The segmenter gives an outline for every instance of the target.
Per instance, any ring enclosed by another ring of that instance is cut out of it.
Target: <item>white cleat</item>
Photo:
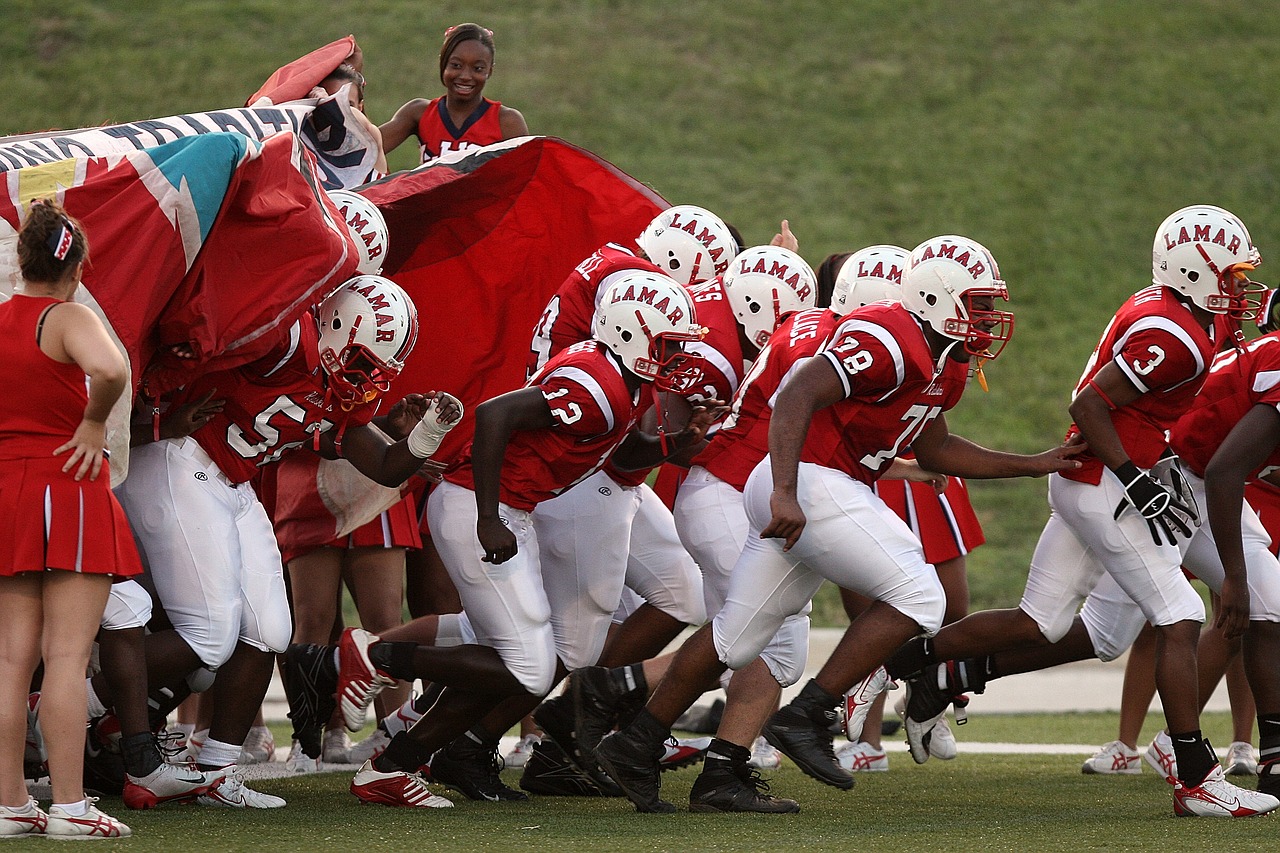
[[[958,747],[956,739],[947,719],[944,715],[934,727],[929,738],[927,747],[930,757],[945,761],[953,760],[958,755]]]
[[[523,768],[526,764],[536,745],[541,742],[541,738],[536,732],[522,736],[511,751],[504,756],[504,765],[506,769]]]
[[[292,743],[290,752],[285,763],[286,770],[290,773],[297,774],[305,774],[317,772],[318,768],[318,759],[307,756],[299,742],[295,740]]]
[[[352,744],[346,731],[342,729],[332,729],[324,731],[321,759],[324,763],[345,764],[353,763],[350,757]]]
[[[782,763],[782,753],[775,748],[763,737],[758,737],[753,746],[751,755],[747,762],[750,767],[763,770],[773,770],[779,768]]]
[[[890,678],[884,667],[880,666],[845,694],[845,733],[851,742],[857,742],[861,735],[869,710],[879,696],[889,689],[895,689],[897,685]]]
[[[222,783],[196,800],[202,805],[230,808],[274,809],[284,807],[287,802],[282,798],[254,790],[245,785],[237,765],[230,765],[222,770],[227,775]]]
[[[1224,765],[1226,776],[1258,776],[1257,756],[1251,744],[1244,742],[1234,742],[1230,745]]]
[[[1199,785],[1188,789],[1180,783],[1174,784],[1174,815],[1181,817],[1246,817],[1270,813],[1280,806],[1280,800],[1273,796],[1239,787],[1227,781],[1220,766],[1215,766]]]
[[[266,763],[274,761],[276,747],[272,733],[266,726],[253,726],[250,730],[242,747],[238,763],[240,765],[246,765]]]

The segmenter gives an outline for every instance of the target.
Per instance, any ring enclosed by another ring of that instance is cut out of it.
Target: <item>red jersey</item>
[[[779,388],[803,360],[813,355],[826,343],[841,318],[824,307],[796,313],[785,319],[763,348],[732,398],[731,411],[707,447],[692,461],[741,491],[752,471],[768,451],[768,428],[774,399]]]
[[[1138,399],[1110,413],[1113,426],[1131,460],[1142,469],[1150,468],[1166,448],[1166,431],[1186,412],[1200,389],[1223,332],[1223,326],[1208,332],[1199,325],[1190,311],[1169,288],[1153,285],[1134,294],[1124,303],[1107,326],[1073,394],[1073,399],[1106,364],[1114,363],[1142,394]],[[1100,482],[1104,465],[1087,450],[1076,457],[1082,463],[1080,469],[1059,472],[1069,479],[1094,484]],[[1068,438],[1080,432],[1074,422],[1068,431]]]
[[[1220,354],[1215,360],[1201,390],[1188,410],[1170,430],[1169,444],[1197,475],[1203,476],[1210,460],[1222,442],[1245,414],[1257,404],[1280,408],[1280,333],[1271,333],[1253,340],[1241,352],[1233,349]],[[1253,478],[1280,467],[1280,449],[1272,451],[1259,471],[1252,472]]]
[[[461,129],[455,126],[448,112],[445,96],[440,96],[430,102],[424,110],[418,124],[416,134],[420,141],[421,161],[425,162],[448,152],[486,146],[500,141],[504,138],[500,126],[501,103],[484,99],[462,124]]]
[[[608,243],[579,264],[566,279],[547,305],[534,329],[526,376],[531,377],[552,357],[574,344],[591,339],[593,318],[604,290],[622,275],[638,271],[662,273],[656,266],[638,256],[633,249],[616,243]]]
[[[51,458],[54,450],[68,441],[81,423],[88,401],[86,373],[76,364],[57,362],[42,351],[37,342],[36,328],[42,313],[62,301],[51,297],[39,297],[16,294],[0,306],[0,341],[5,342],[5,362],[13,376],[21,377],[23,390],[0,395],[0,459]]]
[[[528,511],[598,471],[636,423],[643,409],[641,393],[629,390],[620,366],[604,345],[596,341],[582,341],[551,359],[525,386],[539,388],[551,408],[553,423],[549,428],[516,432],[511,435],[502,465],[499,500],[512,507]],[[471,447],[468,443],[458,464],[444,475],[448,481],[475,490]]]
[[[345,411],[334,401],[326,402],[326,388],[319,362],[317,328],[310,314],[291,326],[289,339],[263,358],[235,369],[205,374],[188,386],[176,404],[197,399],[210,390],[226,401],[223,411],[214,415],[208,423],[192,435],[232,483],[249,482],[258,467],[277,461],[286,452],[314,441],[314,434],[340,426],[344,429],[369,423],[378,408],[377,401]]]
[[[828,360],[844,387],[845,399],[815,412],[801,455],[801,461],[833,468],[867,484],[873,484],[897,455],[907,448],[937,415],[953,407],[961,398],[968,376],[968,364],[947,357],[936,363],[918,320],[899,304],[875,302],[844,317],[827,344],[815,357]]]

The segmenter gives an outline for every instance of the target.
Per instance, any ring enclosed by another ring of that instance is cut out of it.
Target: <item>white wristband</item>
[[[438,403],[442,401],[453,401],[461,411],[462,405],[457,399],[441,391],[432,402],[426,415],[410,432],[406,440],[409,451],[417,458],[427,459],[437,450],[445,435],[460,421],[461,417],[451,423],[442,423],[439,419]]]

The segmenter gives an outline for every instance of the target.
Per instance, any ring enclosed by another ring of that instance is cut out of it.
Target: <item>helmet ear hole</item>
[[[936,306],[938,302],[938,297],[934,294],[922,294],[924,297],[926,303],[931,307]]]
[[[619,328],[618,333],[623,342],[630,343],[633,338],[633,334],[631,330]]]
[[[341,318],[337,316],[334,316],[331,321],[330,325],[333,330],[337,331],[341,329],[343,324]]]
[[[1180,271],[1188,278],[1188,280],[1194,283],[1198,280],[1199,276],[1198,272],[1194,270],[1188,270],[1184,268]]]

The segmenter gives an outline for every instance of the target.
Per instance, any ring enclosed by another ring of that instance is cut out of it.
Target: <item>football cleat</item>
[[[517,769],[525,767],[536,745],[541,741],[541,737],[536,733],[530,733],[520,738],[511,751],[504,756],[504,764],[506,768]]]
[[[87,809],[84,815],[71,815],[58,805],[53,805],[49,811],[44,835],[49,838],[68,839],[124,838],[131,835],[131,829],[120,821],[96,809],[97,797],[86,797]]]
[[[525,793],[511,788],[501,781],[500,774],[503,764],[495,746],[487,748],[464,734],[448,746],[436,752],[431,761],[432,780],[456,789],[472,800],[496,802],[501,801],[524,801],[528,799]]]
[[[569,691],[572,695],[576,735],[583,758],[591,760],[595,747],[606,734],[610,733],[619,721],[629,721],[644,704],[646,695],[638,689],[620,692],[608,669],[601,667],[587,667],[575,671],[570,678]]]
[[[1229,748],[1225,765],[1225,774],[1231,776],[1256,776],[1258,772],[1258,765],[1256,755],[1251,744],[1244,742],[1233,742]]]
[[[937,759],[945,761],[953,760],[958,755],[958,745],[953,732],[945,716],[938,721],[929,737],[928,748],[930,756]]]
[[[769,783],[762,778],[758,770],[744,765],[737,767],[724,766],[729,762],[717,761],[703,771],[695,781],[690,792],[689,812],[706,813],[740,812],[766,814],[792,814],[800,811],[799,804],[793,800],[776,797],[768,793],[770,788]]]
[[[1177,762],[1172,742],[1167,731],[1161,730],[1156,736],[1146,751],[1144,757],[1146,761],[1167,783],[1174,785],[1178,783]]]
[[[29,799],[28,803],[21,807],[8,807],[0,806],[0,838],[38,837],[45,834],[48,822],[48,815],[40,809],[34,799]]]
[[[772,716],[763,728],[763,735],[767,741],[795,763],[804,773],[826,784],[845,790],[854,788],[855,778],[837,764],[833,749],[833,738],[828,728],[819,725],[803,713],[786,706]]]
[[[291,746],[290,752],[285,762],[285,769],[292,774],[304,774],[318,772],[318,759],[308,756],[301,743],[295,740]]]
[[[1117,739],[1106,744],[1093,756],[1085,760],[1081,769],[1083,774],[1094,775],[1111,775],[1115,774],[1132,775],[1141,773],[1142,756],[1136,751]]]
[[[385,688],[395,684],[395,679],[380,673],[369,660],[368,653],[369,646],[379,641],[377,636],[358,628],[347,628],[343,633],[338,646],[338,679],[336,693],[344,722],[349,731],[356,732],[364,726],[367,710],[375,697]]]
[[[284,655],[284,675],[283,680],[295,734],[309,730],[320,730],[330,719],[336,706],[335,699],[338,677],[333,648],[329,646],[310,644],[290,644]]]
[[[582,752],[576,729],[578,724],[571,695],[562,694],[540,704],[533,713],[534,719],[548,737],[557,744],[569,760],[599,788],[602,796],[611,797],[624,795],[622,791],[607,774],[602,771],[594,758],[585,756]]]
[[[341,729],[326,730],[323,737],[321,759],[324,763],[347,764],[352,763],[350,759],[351,741],[346,731]]]
[[[375,770],[371,762],[366,762],[355,775],[350,786],[351,793],[364,803],[403,807],[448,808],[453,807],[452,801],[431,792],[420,774],[397,771],[385,773]]]
[[[283,798],[254,790],[245,785],[243,777],[237,765],[230,765],[221,770],[225,775],[224,780],[205,794],[197,798],[196,802],[202,805],[229,808],[271,809],[284,807],[287,803]]]
[[[1181,817],[1246,817],[1270,813],[1280,806],[1280,799],[1264,793],[1243,789],[1227,781],[1220,766],[1214,766],[1199,786],[1187,787],[1177,781],[1174,786],[1174,815]]]
[[[880,666],[847,692],[844,698],[845,722],[845,734],[852,743],[860,739],[868,712],[874,703],[886,690],[895,689],[897,685],[891,680],[885,668]]]
[[[624,730],[607,736],[601,742],[596,751],[597,759],[604,770],[633,804],[638,812],[663,814],[676,812],[675,806],[661,799],[659,795],[661,785],[660,778],[659,761],[664,751],[663,743],[650,744]]]
[[[835,751],[836,761],[840,767],[850,772],[882,772],[890,769],[886,751],[864,742],[859,741],[845,744]]]
[[[665,740],[664,747],[665,751],[660,761],[660,768],[663,772],[690,766],[703,760],[712,740],[711,736],[686,739],[678,739],[673,736]]]
[[[546,738],[535,745],[525,765],[519,784],[520,788],[531,793],[547,796],[565,796],[600,797],[604,795],[599,787],[570,761],[561,748],[552,739]]]
[[[782,754],[768,742],[762,735],[756,739],[753,745],[751,755],[747,762],[748,766],[764,770],[774,770],[782,765]]]
[[[207,793],[223,781],[225,774],[221,771],[202,772],[164,763],[160,763],[152,773],[142,777],[126,775],[122,797],[127,808],[140,810],[152,808],[165,802],[190,802],[199,796]]]
[[[899,712],[902,716],[912,759],[918,764],[924,764],[931,756],[930,745],[934,729],[943,718],[952,698],[937,684],[943,665],[929,665],[919,675],[905,680],[906,689]]]
[[[1280,762],[1273,761],[1260,763],[1258,773],[1258,791],[1274,796],[1280,797]]]
[[[369,761],[380,756],[390,742],[391,737],[383,728],[378,727],[369,735],[358,743],[351,746],[347,759],[351,764],[362,765],[365,761]]]
[[[273,736],[269,728],[265,726],[252,726],[242,747],[238,764],[247,765],[271,762],[275,760],[275,745]]]

